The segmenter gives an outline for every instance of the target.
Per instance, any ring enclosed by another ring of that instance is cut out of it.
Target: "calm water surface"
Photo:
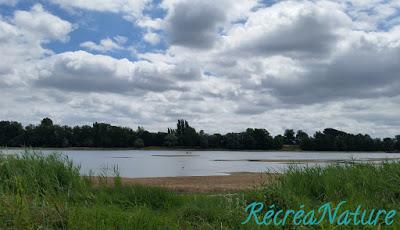
[[[282,172],[290,165],[295,164],[303,166],[325,165],[332,162],[354,161],[359,162],[363,161],[376,162],[387,160],[400,160],[400,153],[395,153],[329,152],[256,152],[234,151],[173,151],[131,150],[41,150],[42,153],[47,154],[55,152],[61,153],[67,156],[78,165],[80,165],[82,174],[87,174],[91,171],[95,174],[107,172],[112,176],[112,167],[118,167],[121,176],[126,177],[160,177],[193,176],[224,175],[234,172]],[[4,154],[18,153],[22,150],[13,149],[3,150],[0,151]]]

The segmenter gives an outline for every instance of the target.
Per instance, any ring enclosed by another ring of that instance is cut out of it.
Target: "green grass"
[[[247,193],[246,198],[247,202],[256,201],[266,201],[267,205],[275,204],[278,210],[297,209],[300,205],[304,204],[307,210],[316,210],[323,204],[330,202],[336,205],[342,201],[347,201],[343,209],[354,210],[359,205],[368,210],[375,209],[382,209],[389,210],[394,209],[399,210],[400,204],[400,162],[387,162],[377,165],[371,163],[355,164],[337,164],[326,167],[290,167],[283,176],[278,178],[274,183],[268,186],[264,186],[260,190]],[[397,216],[394,223],[390,228],[400,228],[399,217]],[[323,223],[325,228],[330,228],[327,222]],[[370,229],[376,229],[376,226]]]
[[[91,178],[79,176],[79,169],[66,158],[56,154],[47,156],[31,153],[23,153],[25,154],[8,156],[0,155],[0,229],[149,229],[221,229],[231,229],[239,226],[244,203],[239,201],[240,193],[231,197],[196,194],[178,194],[162,188],[145,186],[122,186],[119,182],[119,178],[115,177],[116,186],[111,187],[105,180],[98,179],[104,183],[95,185],[91,183]],[[250,225],[245,227],[251,229]]]
[[[376,166],[370,164],[334,165],[324,168],[291,168],[284,174],[271,183],[249,191],[233,194],[179,194],[159,187],[137,186],[124,186],[120,184],[118,176],[115,180],[115,186],[107,185],[105,181],[99,185],[92,184],[91,178],[79,176],[79,169],[66,158],[56,154],[47,156],[31,153],[26,153],[16,156],[8,156],[0,155],[0,229],[265,229],[267,226],[257,226],[253,222],[246,225],[240,225],[246,216],[244,212],[246,205],[254,201],[264,201],[268,204],[273,204],[282,209],[295,209],[304,204],[309,208],[317,208],[325,202],[349,201],[346,207],[351,208],[360,204],[367,208],[398,209],[400,202],[400,163],[386,163]],[[316,229],[329,229],[334,227],[324,223]]]

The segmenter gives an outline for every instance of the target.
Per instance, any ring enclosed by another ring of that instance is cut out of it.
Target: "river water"
[[[64,154],[76,164],[81,167],[81,173],[85,175],[91,172],[97,175],[101,173],[113,176],[113,168],[117,168],[121,176],[126,177],[138,178],[143,177],[164,177],[226,175],[235,172],[282,172],[291,165],[307,166],[324,165],[334,163],[341,163],[349,161],[358,162],[379,162],[387,160],[400,160],[400,153],[327,152],[290,152],[268,151],[267,152],[251,151],[164,151],[142,150],[39,150],[44,154],[56,152]],[[23,151],[16,149],[0,150],[4,154],[14,154]]]

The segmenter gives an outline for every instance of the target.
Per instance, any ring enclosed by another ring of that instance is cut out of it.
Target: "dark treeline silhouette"
[[[316,132],[312,137],[302,131],[286,130],[283,135],[272,136],[266,129],[256,129],[248,128],[246,131],[238,133],[216,134],[207,134],[202,130],[198,132],[185,120],[178,120],[176,129],[169,128],[167,132],[150,132],[140,127],[136,130],[125,127],[114,126],[104,123],[95,123],[91,126],[86,125],[70,127],[53,124],[52,120],[48,118],[44,118],[39,125],[30,125],[23,127],[21,123],[12,121],[0,121],[0,146],[17,147],[87,147],[110,148],[139,148],[151,146],[161,146],[173,148],[229,149],[236,150],[278,150],[285,146],[293,146],[305,150],[328,151],[384,151],[389,152],[400,151],[400,134],[394,138],[372,138],[368,135],[359,134],[355,135],[330,128],[325,129],[323,132]]]

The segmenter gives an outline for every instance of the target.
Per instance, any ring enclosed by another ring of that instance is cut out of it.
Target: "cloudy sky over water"
[[[377,137],[400,135],[400,0],[282,1],[228,0],[46,0],[0,0],[0,120],[16,120],[25,123],[37,123],[45,116],[51,117],[56,123],[75,125],[99,121],[133,127],[140,125],[150,130],[162,130],[174,126],[178,118],[185,118],[196,128],[201,128],[210,133],[217,132],[239,131],[249,127],[264,127],[275,135],[287,128],[301,129],[312,132],[329,126],[351,132],[369,133]]]

